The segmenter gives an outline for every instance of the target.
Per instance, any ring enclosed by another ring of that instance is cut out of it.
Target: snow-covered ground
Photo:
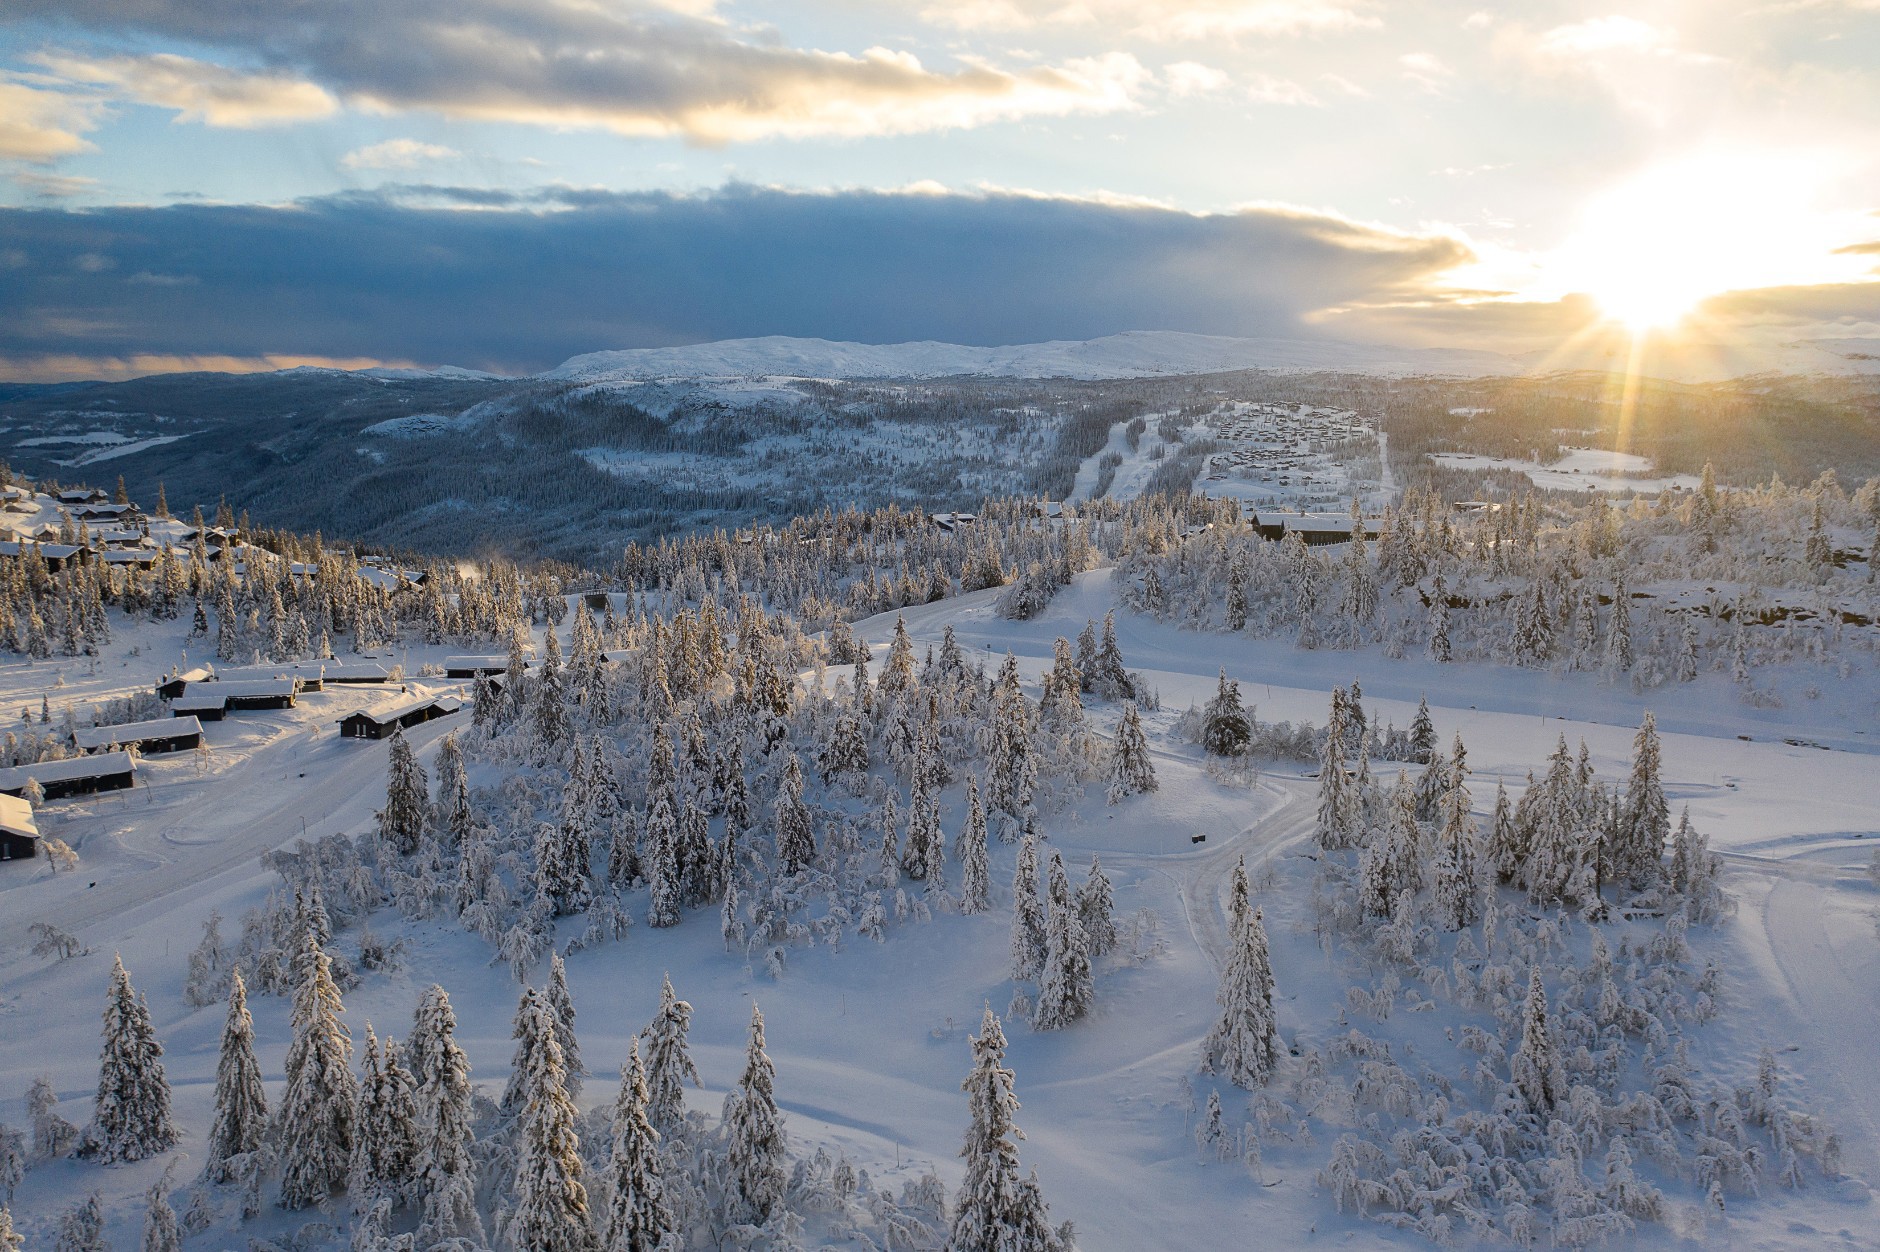
[[[1523,473],[1539,488],[1568,491],[1599,491],[1617,494],[1633,493],[1651,496],[1668,488],[1695,489],[1700,481],[1695,475],[1655,475],[1650,459],[1634,454],[1600,449],[1572,448],[1552,464],[1463,453],[1432,453],[1431,460],[1447,468],[1471,470],[1508,469]]]
[[[1162,712],[1145,718],[1162,790],[1110,809],[1099,793],[1046,819],[1046,830],[1077,872],[1097,853],[1115,882],[1119,914],[1153,908],[1169,950],[1146,966],[1100,973],[1093,1018],[1044,1035],[1009,1026],[1027,1165],[1036,1165],[1057,1217],[1074,1219],[1086,1250],[1264,1245],[1421,1246],[1417,1237],[1336,1213],[1313,1178],[1328,1145],[1269,1152],[1262,1180],[1196,1154],[1181,1096],[1209,1024],[1225,935],[1220,896],[1235,858],[1247,857],[1272,938],[1283,1036],[1321,1045],[1335,1031],[1341,978],[1309,928],[1301,886],[1318,785],[1299,766],[1269,765],[1251,787],[1214,781],[1170,728],[1182,709],[1211,695],[1220,669],[1239,679],[1260,720],[1324,720],[1329,687],[1360,678],[1373,719],[1403,726],[1426,695],[1443,741],[1458,731],[1468,744],[1478,816],[1501,781],[1517,790],[1561,735],[1586,741],[1600,777],[1623,777],[1638,716],[1655,708],[1663,738],[1666,791],[1724,850],[1740,911],[1701,943],[1723,968],[1723,1015],[1696,1058],[1725,1079],[1744,1080],[1761,1045],[1775,1047],[1795,1099],[1827,1113],[1844,1135],[1849,1173],[1880,1178],[1880,968],[1865,859],[1880,831],[1872,727],[1826,719],[1801,700],[1779,710],[1747,710],[1719,674],[1647,698],[1578,677],[1384,659],[1377,651],[1302,652],[1278,643],[1191,632],[1121,611],[1116,628],[1125,660],[1161,694]],[[49,1074],[72,1121],[88,1116],[106,971],[117,951],[152,1005],[188,1154],[201,1153],[222,1009],[189,1010],[181,998],[186,959],[211,908],[232,922],[276,881],[255,856],[307,834],[367,829],[384,794],[386,745],[337,739],[334,721],[386,693],[335,686],[286,712],[237,714],[206,727],[210,753],[148,760],[135,790],[45,806],[45,830],[78,848],[79,871],[54,878],[44,861],[0,865],[0,1054],[0,1121],[23,1125],[21,1098],[35,1074]],[[569,967],[590,1078],[583,1106],[606,1102],[631,1034],[652,1015],[663,973],[697,1008],[691,1039],[707,1086],[692,1106],[712,1111],[740,1068],[750,1002],[763,1006],[779,1096],[796,1146],[837,1146],[877,1177],[908,1178],[931,1167],[952,1185],[967,1111],[958,1087],[982,1006],[1005,1010],[1011,849],[994,847],[995,912],[894,929],[886,943],[802,950],[777,982],[724,953],[710,914],[571,957]],[[349,1025],[402,1034],[421,990],[435,980],[449,987],[477,1080],[498,1087],[507,1075],[515,984],[481,941],[449,926],[407,924],[388,911],[372,924],[408,943],[403,968],[347,995]],[[1641,1231],[1645,1246],[1879,1247],[1880,1218],[1859,1183],[1819,1183],[1733,1206],[1729,1226],[1700,1235],[1693,1213]],[[997,618],[989,591],[907,610],[916,645],[936,644],[946,626],[989,663],[1011,649],[1030,684],[1049,664],[1054,637],[1072,637],[1115,605],[1108,570],[1083,575],[1034,621]],[[186,622],[123,629],[98,661],[0,662],[0,711],[90,701],[143,688],[180,656]],[[156,1162],[111,1169],[64,1160],[30,1171],[13,1208],[35,1246],[50,1246],[53,1215],[94,1187],[104,1192],[114,1246],[133,1246]],[[253,999],[264,1074],[277,1097],[287,1030],[285,1001]],[[44,919],[76,932],[90,953],[54,964],[29,955],[28,926]],[[424,759],[465,714],[426,725],[411,736]],[[412,672],[451,649],[416,647],[380,659]],[[854,627],[879,647],[893,630],[885,616]],[[258,1235],[302,1221],[271,1211],[248,1228]],[[948,790],[945,830],[959,827],[960,792]],[[1117,709],[1097,704],[1092,715],[1107,727]]]

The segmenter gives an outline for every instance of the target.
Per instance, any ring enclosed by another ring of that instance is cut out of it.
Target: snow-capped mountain
[[[782,336],[728,340],[680,347],[603,351],[577,355],[543,376],[550,379],[593,382],[683,378],[727,378],[773,376],[827,378],[933,378],[963,376],[1088,379],[1153,377],[1249,369],[1472,376],[1523,372],[1529,363],[1524,358],[1467,349],[1403,349],[1332,341],[1226,337],[1163,331],[1133,331],[1087,340],[986,347],[926,341],[879,345]]]

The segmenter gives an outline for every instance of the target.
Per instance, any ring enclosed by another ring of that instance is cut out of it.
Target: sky
[[[165,369],[391,363],[537,371],[578,352],[768,334],[994,344],[1152,329],[1546,352],[1589,335],[1785,340],[1880,335],[1880,0],[1478,5],[1361,0],[537,0],[10,0],[0,8],[0,379],[119,377]]]

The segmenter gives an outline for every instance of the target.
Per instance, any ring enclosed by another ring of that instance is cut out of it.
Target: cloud
[[[1667,48],[1676,41],[1669,33],[1646,22],[1629,16],[1609,15],[1555,27],[1540,37],[1539,46],[1542,51],[1554,55],[1580,55],[1616,50],[1647,52]]]
[[[283,356],[449,362],[513,371],[545,368],[577,352],[778,333],[880,342],[931,338],[981,344],[1095,336],[1140,327],[1224,334],[1301,334],[1306,314],[1330,305],[1412,298],[1471,257],[1466,245],[1446,235],[1397,232],[1318,212],[1263,204],[1211,216],[1134,203],[1006,193],[793,192],[736,185],[698,196],[550,188],[523,193],[419,185],[270,206],[95,207],[82,213],[0,210],[0,249],[26,258],[0,286],[0,357],[13,362],[219,356],[255,361]],[[73,266],[78,255],[109,257],[116,268],[89,273]],[[195,283],[155,283],[126,275],[190,275]]]
[[[1147,75],[1134,58],[1121,53],[1013,71],[968,58],[954,71],[930,70],[907,52],[876,47],[856,54],[789,47],[769,31],[744,31],[709,16],[709,6],[632,0],[408,0],[335,0],[290,18],[249,0],[144,0],[128,8],[117,0],[12,0],[8,17],[84,28],[116,38],[137,34],[180,40],[267,65],[267,74],[251,75],[181,58],[112,58],[73,66],[222,125],[307,115],[335,100],[381,112],[423,111],[454,118],[608,130],[634,136],[679,136],[703,144],[821,135],[870,135],[939,130],[1025,117],[1110,112],[1130,108]]]
[[[1052,26],[1122,28],[1140,37],[1161,41],[1197,41],[1220,38],[1303,36],[1337,34],[1380,26],[1379,20],[1337,0],[957,0],[924,6],[922,16],[935,24],[970,30],[1016,30]]]
[[[316,119],[332,115],[339,109],[338,101],[317,85],[291,76],[271,73],[246,73],[203,61],[168,53],[97,58],[65,53],[41,53],[32,59],[59,78],[106,89],[116,96],[142,104],[178,111],[180,121],[196,121],[215,127],[247,129]]]
[[[83,135],[97,126],[101,107],[97,100],[55,90],[48,90],[0,77],[0,158],[42,164],[93,149]]]
[[[1298,83],[1264,74],[1256,74],[1248,83],[1247,92],[1248,98],[1257,103],[1289,105],[1317,106],[1320,102],[1316,96]]]
[[[1164,66],[1164,78],[1170,95],[1180,97],[1214,94],[1224,90],[1230,83],[1229,75],[1219,69],[1192,61],[1181,61]]]
[[[1454,76],[1454,71],[1433,54],[1422,52],[1400,55],[1399,61],[1404,77],[1425,92],[1439,94],[1445,90]]]
[[[58,174],[44,171],[26,170],[13,173],[12,180],[30,195],[39,200],[55,200],[71,198],[94,190],[98,185],[98,180],[89,177]]]
[[[345,168],[355,170],[409,170],[428,162],[451,160],[462,156],[456,150],[441,145],[426,143],[407,138],[396,138],[367,146],[345,154],[339,162]]]

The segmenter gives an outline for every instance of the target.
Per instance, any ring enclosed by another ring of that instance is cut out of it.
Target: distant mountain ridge
[[[595,383],[688,379],[805,378],[850,379],[931,379],[961,376],[1085,380],[1163,377],[1251,369],[1290,372],[1336,372],[1390,376],[1478,377],[1587,369],[1620,371],[1629,365],[1626,349],[1611,343],[1578,345],[1562,352],[1513,354],[1466,348],[1406,348],[1325,340],[1226,337],[1165,331],[1132,331],[1093,339],[984,347],[925,341],[878,345],[783,336],[728,340],[674,347],[597,351],[576,356],[538,377],[556,381]],[[1759,373],[1832,374],[1880,373],[1880,339],[1847,338],[1736,344],[1653,342],[1643,371],[1651,376],[1687,382],[1713,381]]]
[[[1086,340],[985,347],[926,341],[879,345],[782,336],[727,340],[679,347],[599,351],[576,356],[540,376],[551,380],[596,382],[688,378],[800,377],[813,378],[937,378],[967,376],[1086,380],[1170,376],[1246,369],[1472,376],[1523,372],[1529,361],[1497,352],[1462,349],[1402,349],[1331,341],[1227,337],[1164,331],[1132,331]]]

